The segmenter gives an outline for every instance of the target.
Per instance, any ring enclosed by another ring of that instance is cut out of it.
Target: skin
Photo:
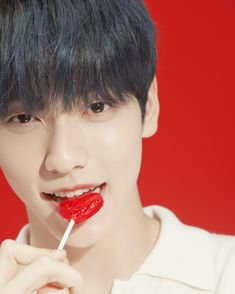
[[[17,293],[21,294],[26,293],[32,293],[32,291],[39,289],[38,294],[51,293],[48,288],[43,289],[44,285],[51,283],[56,283],[62,287],[64,294],[69,293],[82,293],[81,284],[81,277],[78,272],[68,265],[68,261],[65,259],[66,255],[65,251],[42,249],[35,248],[31,246],[18,244],[12,240],[6,240],[1,244],[0,259],[0,288],[2,294]],[[19,270],[19,265],[21,266],[21,270]],[[70,288],[70,292],[69,292],[68,288]]]
[[[21,293],[27,293],[17,278],[17,274],[26,275],[24,271],[19,269],[9,262],[3,262],[10,256],[14,264],[22,264],[28,275],[37,276],[36,280],[43,281],[35,286],[27,285],[31,289],[39,289],[50,282],[50,269],[61,269],[53,283],[57,282],[62,288],[70,288],[77,287],[74,293],[109,293],[114,279],[128,279],[144,260],[157,240],[159,233],[159,221],[147,217],[143,212],[137,186],[137,180],[141,164],[142,138],[149,137],[156,133],[159,108],[157,97],[156,77],[150,86],[146,108],[145,122],[141,122],[141,113],[137,100],[133,97],[129,103],[113,108],[106,105],[103,112],[93,113],[90,108],[80,110],[73,113],[61,113],[55,116],[52,112],[38,114],[32,117],[29,123],[25,124],[19,123],[18,115],[23,113],[19,106],[13,108],[9,117],[0,123],[0,166],[9,183],[21,200],[25,203],[30,223],[30,235],[29,246],[23,249],[14,243],[4,244],[0,252],[5,257],[0,259],[0,276],[8,267],[10,272],[15,267],[13,278],[6,278],[0,285],[0,291],[9,285]],[[68,223],[63,220],[56,211],[56,205],[42,199],[40,193],[82,184],[100,184],[105,182],[105,187],[102,193],[104,204],[101,210],[86,222],[74,228],[66,244],[67,255],[70,265],[63,261],[65,257],[53,258],[49,253],[35,247],[56,249]],[[44,268],[40,260],[44,255],[48,256],[47,261],[50,265],[47,273],[35,269]],[[27,256],[26,251],[30,249],[38,250],[27,263],[22,256]],[[75,271],[74,276],[77,282],[70,280],[70,271]],[[63,290],[54,290],[61,294]],[[44,287],[44,293],[49,293]],[[120,247],[120,240],[124,243]]]

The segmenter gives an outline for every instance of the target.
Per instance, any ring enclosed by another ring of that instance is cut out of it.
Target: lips
[[[104,183],[96,185],[81,185],[73,187],[74,191],[70,188],[63,188],[58,190],[47,192],[42,192],[41,197],[44,201],[48,201],[55,209],[59,213],[61,217],[69,221],[73,219],[76,224],[80,224],[90,218],[100,210],[104,204],[104,200],[103,196],[106,185],[105,181]],[[82,191],[82,195],[76,195],[76,191]]]
[[[72,191],[72,188],[65,188],[57,190],[54,192],[46,193],[48,192],[43,192],[43,198],[47,200],[52,200],[59,203],[63,202],[65,200],[73,198],[78,198],[84,196],[88,194],[95,193],[100,193],[103,188],[104,188],[105,184],[104,182],[103,184],[99,185],[85,185],[75,186]]]

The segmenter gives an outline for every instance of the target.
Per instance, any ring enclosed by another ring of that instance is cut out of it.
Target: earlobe
[[[142,138],[145,138],[153,136],[156,132],[158,127],[158,122],[159,110],[160,110],[158,98],[157,83],[156,76],[155,76],[151,84],[149,89],[148,94],[146,105],[146,111],[144,121],[143,120]]]

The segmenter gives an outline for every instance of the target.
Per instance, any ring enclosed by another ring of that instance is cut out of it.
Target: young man
[[[39,0],[2,1],[1,9],[1,33],[0,50],[1,62],[0,85],[0,166],[11,186],[26,206],[30,225],[23,228],[16,242],[11,240],[3,242],[0,253],[0,293],[69,293],[86,294],[131,293],[188,294],[205,293],[232,294],[235,290],[234,276],[235,268],[235,237],[213,235],[203,230],[183,225],[168,209],[157,206],[142,209],[137,186],[137,182],[141,161],[142,138],[151,136],[156,132],[159,108],[157,100],[157,88],[155,74],[156,55],[154,27],[141,0],[98,0],[57,0],[53,1]],[[103,207],[92,217],[74,228],[66,244],[65,251],[55,251],[68,223],[58,213],[57,207],[62,197],[79,197],[74,194],[87,193],[89,189],[99,191],[104,201]]]

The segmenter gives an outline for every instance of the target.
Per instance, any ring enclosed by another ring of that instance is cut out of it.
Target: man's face
[[[111,107],[105,104],[97,104],[72,114],[65,113],[55,116],[50,111],[33,116],[27,115],[18,107],[13,107],[7,119],[0,123],[0,165],[8,181],[16,193],[26,205],[28,211],[42,226],[46,227],[56,239],[60,239],[67,225],[66,221],[61,218],[57,211],[58,203],[53,200],[46,199],[43,193],[51,193],[62,188],[70,189],[79,185],[98,186],[102,185],[101,194],[105,203],[99,212],[83,224],[76,227],[68,242],[69,245],[86,246],[100,239],[112,229],[135,211],[133,204],[137,201],[138,192],[136,184],[141,162],[141,142],[142,130],[141,113],[137,100],[133,98],[129,103],[123,104],[116,108]]]

